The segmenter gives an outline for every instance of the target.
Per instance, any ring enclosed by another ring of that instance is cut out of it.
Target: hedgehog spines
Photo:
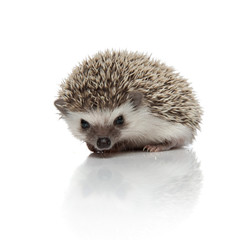
[[[108,108],[113,109],[124,103],[127,99],[128,94],[133,91],[137,91],[143,94],[144,99],[148,106],[150,111],[156,116],[169,121],[180,123],[189,127],[194,131],[199,128],[199,124],[201,120],[202,111],[191,87],[188,82],[170,67],[156,60],[152,60],[148,55],[135,52],[121,51],[107,51],[103,52],[99,52],[95,55],[86,59],[80,64],[74,68],[72,72],[68,77],[61,85],[61,89],[59,92],[59,98],[64,100],[66,108],[74,112],[80,111],[85,111],[97,108],[101,109]]]

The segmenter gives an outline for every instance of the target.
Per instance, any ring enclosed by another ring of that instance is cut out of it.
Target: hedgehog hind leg
[[[144,146],[143,151],[152,152],[156,152],[167,151],[171,149],[180,147],[184,145],[182,140],[178,141],[172,140],[174,141],[166,141],[162,143],[156,144],[152,144]]]

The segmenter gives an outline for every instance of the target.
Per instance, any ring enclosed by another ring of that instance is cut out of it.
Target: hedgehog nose
[[[101,138],[98,138],[97,143],[97,147],[100,149],[108,148],[111,144],[111,140],[109,138],[105,137]]]

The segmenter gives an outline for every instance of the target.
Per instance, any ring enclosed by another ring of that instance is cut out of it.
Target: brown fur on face
[[[121,135],[121,129],[123,129],[128,124],[124,123],[123,125],[119,126],[110,125],[108,126],[97,126],[99,125],[91,126],[88,130],[80,129],[81,132],[85,134],[88,148],[92,151],[97,151],[96,143],[97,143],[98,138],[103,137],[108,137],[111,141],[111,148],[117,141],[118,143],[119,138]]]

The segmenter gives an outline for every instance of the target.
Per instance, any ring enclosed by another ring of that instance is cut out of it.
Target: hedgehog
[[[54,103],[60,114],[62,119],[64,119],[73,135],[78,139],[86,143],[90,151],[99,153],[108,152],[130,151],[139,150],[154,152],[164,151],[185,146],[192,143],[200,127],[202,111],[198,101],[192,88],[186,79],[181,76],[174,69],[144,53],[124,51],[105,50],[87,58],[74,68],[67,78],[61,83],[57,99]]]

